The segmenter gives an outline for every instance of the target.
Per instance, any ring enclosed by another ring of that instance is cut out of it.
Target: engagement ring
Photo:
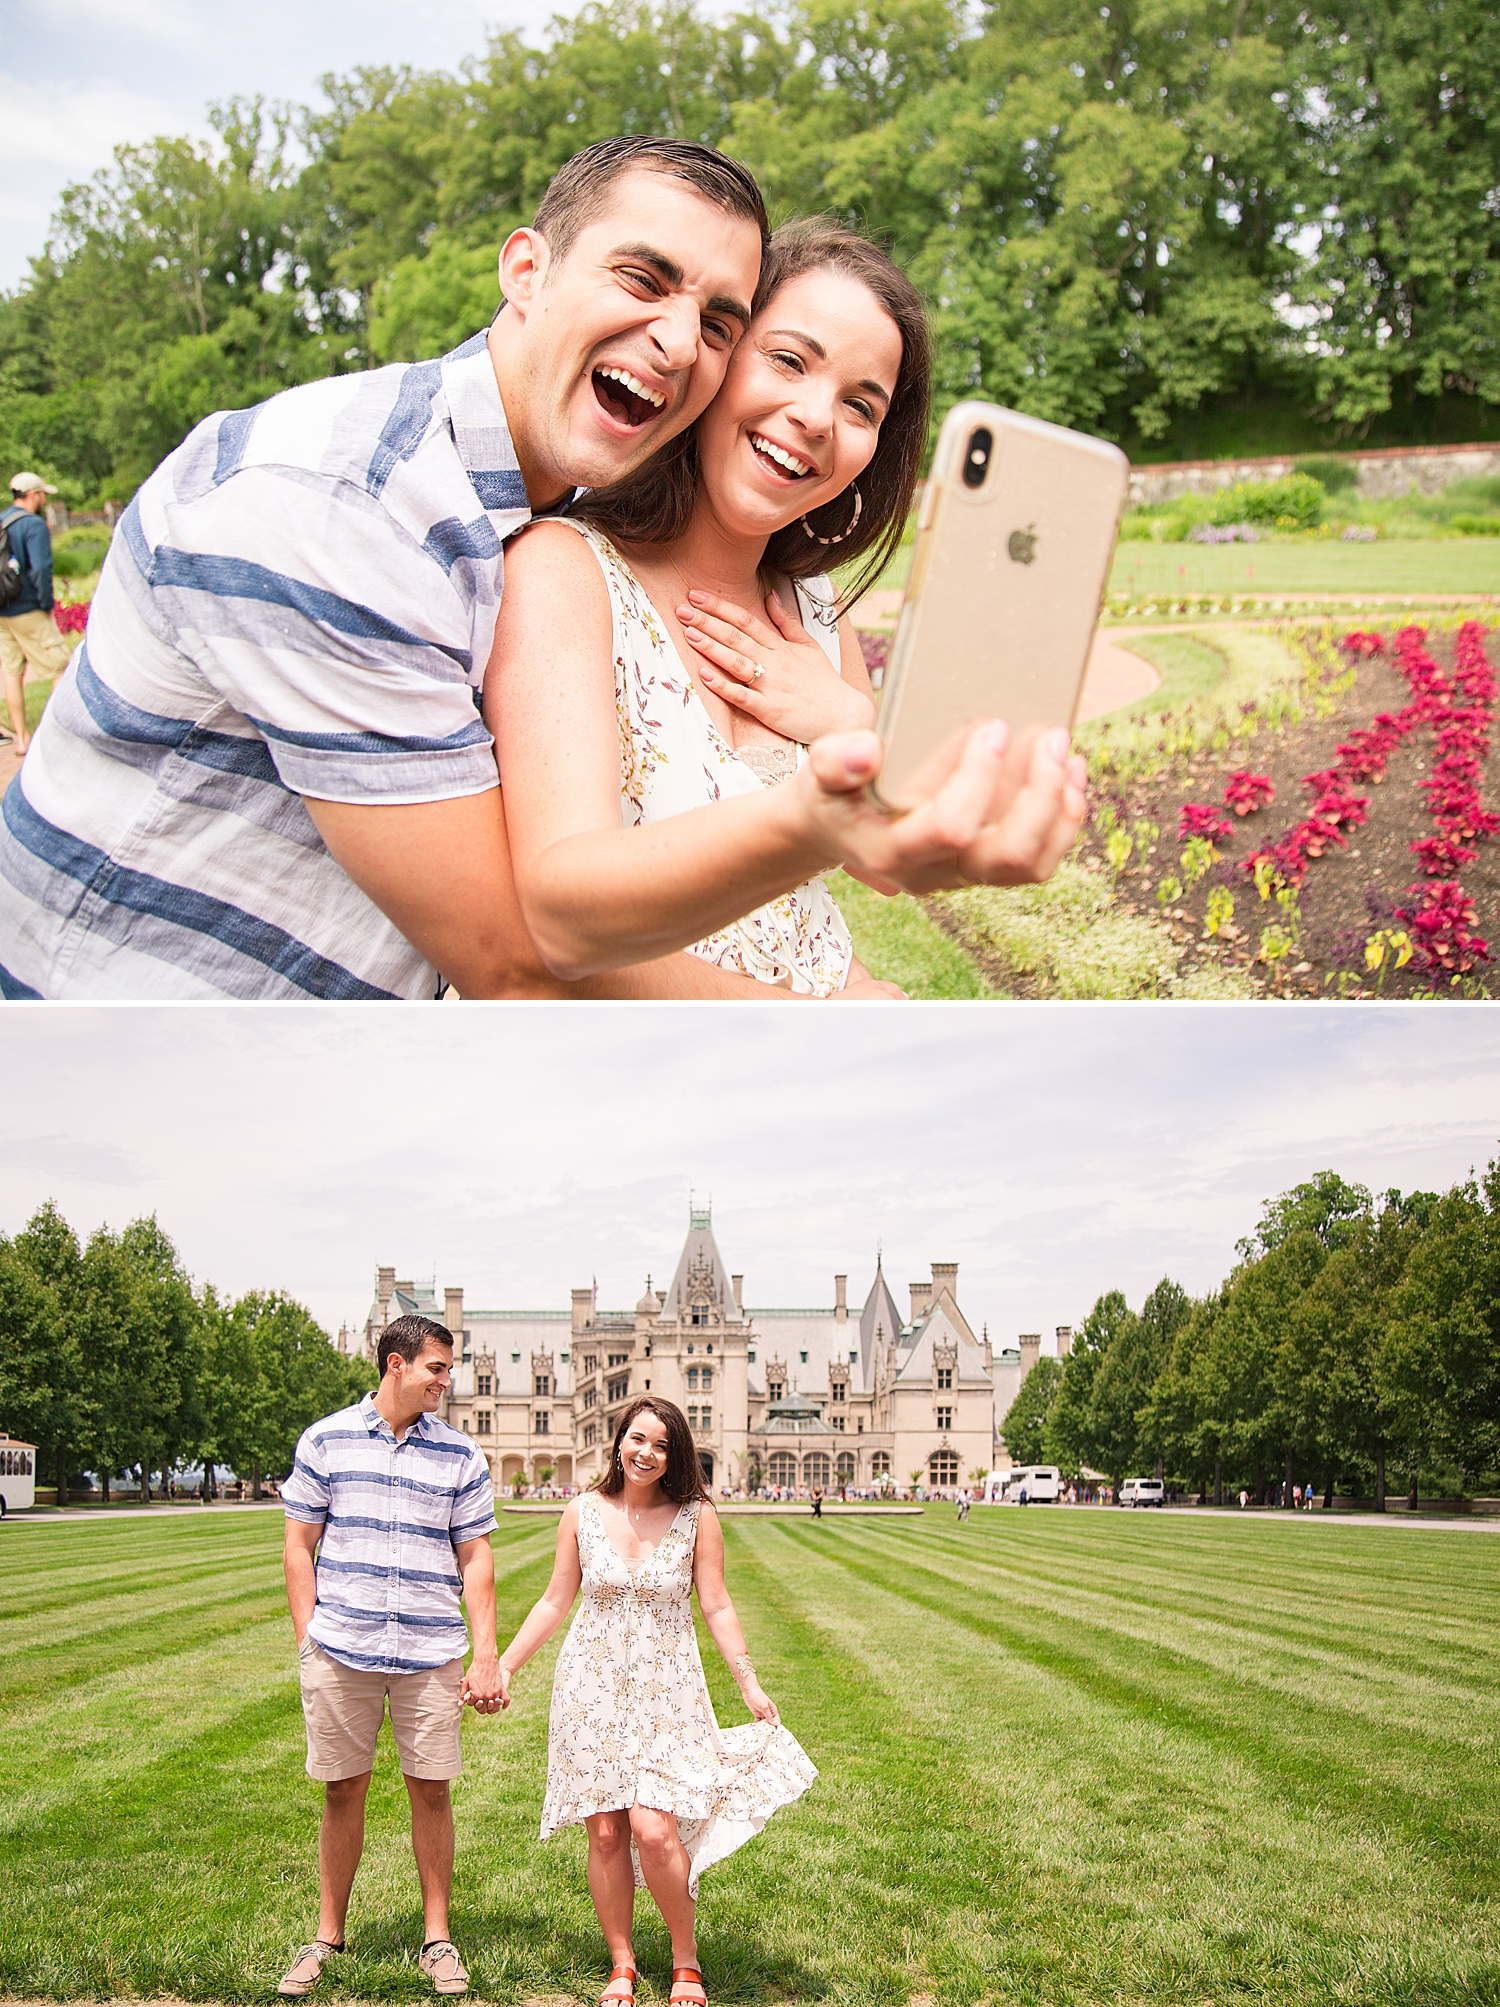
[[[765,673],[764,666],[758,663],[752,664],[750,679],[752,682],[760,680]]]

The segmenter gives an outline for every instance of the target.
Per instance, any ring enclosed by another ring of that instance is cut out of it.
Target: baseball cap
[[[12,476],[9,485],[12,492],[24,494],[40,489],[49,494],[55,494],[60,492],[55,485],[45,482],[41,476],[33,472],[21,471]]]

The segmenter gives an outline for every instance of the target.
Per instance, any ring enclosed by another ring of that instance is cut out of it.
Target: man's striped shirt
[[[431,998],[438,974],[334,863],[301,797],[355,804],[412,804],[477,794],[498,784],[491,740],[477,709],[502,589],[502,542],[531,516],[483,334],[441,360],[310,382],[259,406],[207,418],[150,477],[120,520],[91,613],[87,637],[57,689],[0,816],[0,995],[57,998]]]
[[[495,1530],[493,1490],[486,1460],[473,1440],[432,1416],[422,1415],[399,1443],[368,1393],[359,1403],[313,1424],[299,1439],[293,1468],[280,1494],[288,1518],[323,1527],[317,1562],[317,1602],[309,1633],[328,1656],[355,1669],[399,1674],[428,1669],[462,1656],[468,1648],[455,1546]]]

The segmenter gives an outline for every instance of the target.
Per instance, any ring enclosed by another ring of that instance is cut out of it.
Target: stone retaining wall
[[[1132,506],[1162,503],[1188,493],[1209,493],[1242,480],[1270,480],[1295,472],[1298,459],[1336,457],[1354,466],[1356,477],[1355,493],[1360,500],[1388,499],[1412,491],[1434,494],[1456,479],[1500,474],[1500,444],[1485,444],[1377,450],[1337,455],[1303,454],[1235,460],[1183,462],[1132,467],[1128,500]]]

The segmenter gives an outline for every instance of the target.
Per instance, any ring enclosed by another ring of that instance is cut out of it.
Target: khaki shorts
[[[307,1774],[317,1781],[339,1781],[363,1775],[373,1768],[376,1745],[388,1698],[391,1723],[403,1774],[420,1779],[452,1779],[461,1773],[460,1731],[462,1712],[463,1661],[457,1658],[433,1669],[403,1675],[353,1669],[331,1658],[307,1635],[299,1650],[301,1689],[307,1736]]]
[[[21,679],[28,665],[40,676],[55,678],[62,674],[71,658],[70,645],[58,629],[52,614],[34,610],[23,614],[0,618],[0,668],[8,678]]]

